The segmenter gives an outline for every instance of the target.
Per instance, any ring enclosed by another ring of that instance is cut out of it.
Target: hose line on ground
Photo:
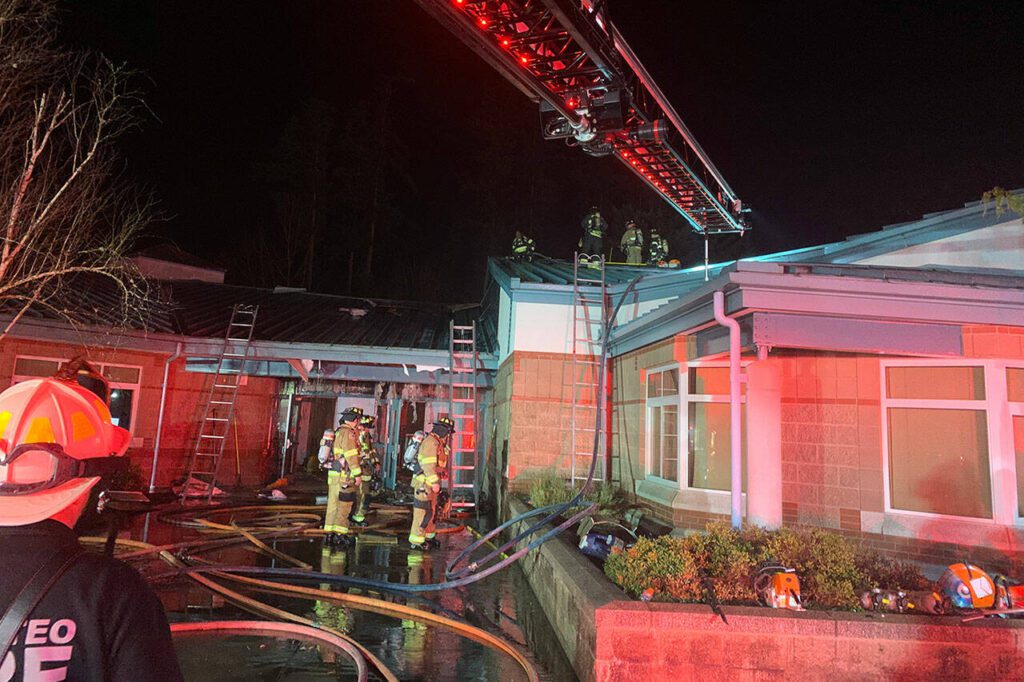
[[[272,636],[286,635],[288,639],[293,639],[316,644],[327,644],[345,653],[355,663],[358,681],[363,682],[369,678],[365,660],[360,651],[346,640],[325,629],[294,623],[268,621],[236,620],[229,621],[180,622],[170,624],[172,635],[182,636],[207,635],[215,632],[222,635],[241,635],[268,634]]]

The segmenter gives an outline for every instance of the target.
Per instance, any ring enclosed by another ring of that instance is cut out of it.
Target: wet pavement
[[[526,680],[526,675],[517,662],[504,653],[468,639],[447,628],[360,610],[344,605],[265,594],[248,593],[261,601],[345,632],[366,647],[401,680]],[[512,566],[466,587],[423,595],[433,604],[403,597],[370,595],[390,601],[431,609],[498,635],[515,646],[537,669],[544,681],[576,680],[551,628],[517,565]],[[282,681],[356,679],[354,664],[346,657],[320,645],[273,637],[194,635],[175,639],[186,680]],[[411,550],[401,542],[405,532],[396,527],[394,535],[365,534],[352,549],[330,551],[322,547],[319,538],[289,537],[267,543],[325,573],[352,575],[397,583],[421,584],[444,581],[445,565],[474,539],[467,530],[438,536],[442,547],[427,553]],[[172,621],[251,619],[255,618],[183,577],[155,584]],[[201,553],[203,559],[231,565],[282,566],[281,562],[251,551],[246,545]],[[195,532],[169,528],[152,519],[147,533],[148,541],[162,543],[188,537]],[[394,524],[404,526],[405,516],[397,513]],[[162,570],[152,564],[142,568],[158,573]]]

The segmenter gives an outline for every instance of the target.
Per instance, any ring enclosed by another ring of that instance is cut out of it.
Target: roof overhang
[[[183,356],[197,358],[218,356],[226,343],[222,339],[189,337],[163,333],[155,333],[138,330],[113,330],[109,328],[75,327],[60,322],[22,318],[8,334],[13,338],[57,342],[116,350],[130,350],[168,354],[176,352],[180,343]],[[356,365],[372,364],[414,367],[448,367],[450,363],[449,353],[444,350],[435,350],[267,341],[255,340],[250,345],[249,356],[258,361],[279,361],[287,364],[289,360],[316,360]],[[479,371],[495,371],[498,365],[496,353],[480,353]]]
[[[681,333],[696,334],[715,325],[712,307],[713,291],[722,290],[726,295],[726,314],[740,318],[753,314],[750,341],[765,346],[938,356],[960,355],[961,324],[1021,325],[1024,320],[1024,281],[1017,277],[971,273],[934,272],[920,269],[751,262],[742,261],[709,284],[612,332],[611,353],[618,356]]]

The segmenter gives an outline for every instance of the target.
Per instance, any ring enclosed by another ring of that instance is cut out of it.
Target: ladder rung
[[[215,384],[214,387],[217,388],[231,388],[236,389],[240,387],[238,384]]]
[[[226,375],[234,375],[241,374],[241,370],[231,369],[220,368],[217,374]]]
[[[199,438],[221,439],[223,439],[227,436],[223,435],[216,435],[204,434],[200,434]]]
[[[227,401],[211,400],[210,403],[212,405],[231,405],[234,403],[231,401]]]
[[[233,353],[229,353],[225,352],[223,355],[224,357],[239,358],[245,357],[245,354]]]
[[[227,422],[230,421],[226,418],[207,417],[205,421],[220,422]]]
[[[198,452],[194,453],[196,457],[220,457],[222,453],[207,453]]]

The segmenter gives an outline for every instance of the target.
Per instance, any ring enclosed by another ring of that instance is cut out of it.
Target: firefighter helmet
[[[358,407],[348,407],[341,413],[339,421],[340,424],[359,420],[364,417],[364,412],[362,408]]]
[[[113,472],[122,461],[113,459],[124,454],[130,443],[130,432],[113,424],[108,407],[95,393],[75,383],[48,378],[23,381],[0,394],[0,526],[26,525],[47,519],[71,505],[94,486],[102,475]]]
[[[453,420],[449,417],[441,417],[433,422],[433,432],[443,431],[445,436],[455,432],[455,425]]]

